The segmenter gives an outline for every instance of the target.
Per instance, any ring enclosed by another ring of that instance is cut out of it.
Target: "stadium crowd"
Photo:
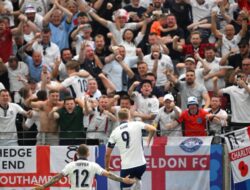
[[[0,146],[27,145],[77,145],[84,143],[91,145],[106,143],[113,129],[119,125],[117,114],[121,108],[130,109],[131,120],[142,121],[157,127],[157,136],[201,136],[212,135],[219,136],[223,131],[239,129],[250,125],[250,50],[249,46],[250,28],[250,2],[242,0],[165,0],[26,0],[0,0]],[[221,138],[216,138],[215,143],[219,143]],[[143,135],[147,136],[147,131],[143,131]]]

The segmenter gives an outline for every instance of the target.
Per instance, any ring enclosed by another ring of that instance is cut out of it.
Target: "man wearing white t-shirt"
[[[230,97],[231,103],[232,117],[230,126],[232,126],[234,130],[235,129],[239,129],[245,126],[249,126],[250,124],[250,84],[247,83],[247,77],[248,77],[245,73],[241,72],[237,74],[236,81],[236,85],[230,86],[226,88],[220,89],[217,86],[217,78],[214,78],[214,90],[220,97],[224,94],[228,94]]]
[[[87,158],[90,155],[89,150],[87,146],[83,144],[82,144],[78,147],[77,152],[77,160],[74,161],[67,164],[60,173],[53,177],[50,181],[43,185],[39,185],[31,190],[42,190],[53,185],[55,183],[61,179],[65,176],[68,176],[70,179],[70,183],[71,187],[70,190],[91,190],[92,188],[93,181],[96,174],[99,175],[107,177],[115,181],[122,182],[127,184],[131,184],[135,183],[136,179],[132,179],[127,176],[124,178],[118,176],[104,169],[98,164],[94,162],[88,161]]]
[[[166,130],[165,125],[179,118],[180,115],[182,111],[179,107],[175,106],[174,99],[174,98],[172,94],[166,94],[164,97],[164,106],[162,106],[159,110],[159,112],[156,117],[154,121],[154,124],[157,125],[158,123],[161,131],[160,132],[161,137],[162,136],[182,136],[182,132],[181,125],[179,125],[173,130]]]
[[[218,1],[219,0],[186,0],[184,1],[190,4],[192,8],[193,22],[196,22],[206,17],[210,16],[210,12],[211,13],[213,7],[215,7]]]
[[[160,46],[155,44],[151,48],[151,53],[143,57],[143,61],[144,61],[147,63],[148,67],[148,72],[153,72],[157,78],[156,82],[156,86],[159,87],[164,87],[164,86],[168,80],[165,74],[165,71],[171,69],[169,70],[173,70],[173,64],[171,59],[168,55],[160,53]]]
[[[225,26],[224,33],[221,33],[216,27],[216,12],[212,12],[211,17],[211,30],[215,37],[221,39],[222,43],[221,48],[221,54],[224,55],[228,53],[232,50],[237,50],[237,54],[239,51],[238,44],[244,36],[245,36],[248,29],[247,28],[247,20],[243,19],[242,23],[242,27],[239,33],[237,34],[235,34],[235,29],[233,25],[232,24],[228,24]]]
[[[22,87],[24,87],[27,81],[29,72],[28,65],[23,62],[18,61],[17,57],[11,56],[6,64],[8,72],[10,87],[10,92],[13,98],[13,102],[18,103],[20,103],[21,99],[21,97],[18,92]]]
[[[27,117],[28,116],[30,116],[30,112],[27,112],[21,107],[17,104],[8,102],[10,101],[10,99],[9,92],[6,90],[4,89],[0,91],[0,132],[1,130],[0,137],[0,146],[18,146],[17,138],[16,119],[16,115],[19,113]]]
[[[57,58],[60,58],[60,52],[59,48],[56,44],[51,41],[51,32],[50,28],[46,27],[48,28],[43,28],[41,35],[41,39],[39,41],[35,39],[34,41],[33,39],[32,49],[35,51],[40,52],[43,58],[46,65],[52,70],[54,66],[54,62],[55,62]]]
[[[129,175],[138,179],[137,183],[133,186],[121,183],[121,190],[124,190],[129,188],[134,189],[141,190],[141,185],[140,181],[143,174],[146,169],[146,162],[143,150],[142,141],[142,130],[145,130],[149,132],[148,141],[147,140],[148,146],[156,130],[154,126],[141,122],[137,121],[133,122],[134,121],[130,121],[130,112],[127,108],[122,108],[118,113],[118,117],[121,124],[112,132],[107,146],[106,153],[105,167],[109,172],[110,166],[110,159],[112,151],[115,146],[116,145],[119,150],[121,157],[121,177]]]

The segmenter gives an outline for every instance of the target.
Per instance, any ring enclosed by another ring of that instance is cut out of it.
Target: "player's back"
[[[111,134],[109,142],[115,144],[118,148],[120,152],[122,169],[127,169],[143,165],[146,163],[143,150],[142,137],[142,131],[145,127],[145,123],[137,121],[133,122],[124,123],[118,126]]]
[[[93,179],[95,175],[96,174],[101,175],[104,169],[96,163],[85,160],[79,159],[79,160],[72,162],[66,165],[62,172],[66,177],[67,174],[70,180],[71,188],[71,190],[91,190],[92,188]]]
[[[77,76],[72,76],[66,79],[62,82],[62,85],[70,90],[71,96],[77,98],[81,98],[87,90],[87,79]]]

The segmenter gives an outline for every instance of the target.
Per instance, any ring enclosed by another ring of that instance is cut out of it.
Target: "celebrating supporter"
[[[215,76],[214,81],[214,91],[220,96],[224,93],[229,95],[231,100],[232,117],[230,125],[234,129],[240,129],[244,127],[245,126],[249,126],[250,122],[250,112],[248,111],[250,107],[250,85],[247,81],[248,77],[245,73],[241,71],[236,76],[234,81],[236,85],[230,86],[225,88],[219,89],[217,85],[217,80],[218,80]]]
[[[173,94],[166,94],[164,97],[164,106],[162,106],[159,110],[159,112],[154,120],[154,124],[157,125],[158,123],[160,130],[160,135],[163,136],[182,136],[182,134],[181,125],[180,125],[173,130],[166,130],[165,127],[167,124],[172,122],[173,120],[178,119],[181,113],[181,109],[179,107],[175,106]]]
[[[213,114],[209,114],[208,112],[203,109],[199,107],[198,99],[196,97],[192,96],[189,96],[187,100],[187,109],[181,113],[180,117],[176,120],[171,123],[165,125],[166,129],[171,129],[175,128],[181,123],[185,124],[184,125],[184,130],[183,132],[184,136],[206,136],[207,134],[207,119],[211,119],[213,116]]]
[[[27,117],[29,117],[31,116],[31,112],[27,112],[24,110],[18,105],[14,103],[10,103],[10,96],[8,91],[4,89],[3,89],[1,90],[0,91],[0,116],[1,120],[0,125],[0,129],[1,133],[0,138],[0,145],[3,146],[18,146],[17,132],[15,120],[17,114],[19,113]]]

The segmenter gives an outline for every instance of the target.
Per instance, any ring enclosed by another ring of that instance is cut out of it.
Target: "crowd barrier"
[[[197,146],[202,138],[190,137],[177,137],[165,138],[159,137],[154,139],[153,144],[149,147],[144,147],[147,163],[147,170],[142,178],[143,190],[183,190],[198,190],[200,186],[205,187],[206,183],[209,187],[201,189],[222,190],[246,190],[250,189],[250,180],[235,184],[230,176],[230,169],[226,152],[226,149],[223,144],[212,144],[209,148],[208,154],[204,154],[203,150],[199,153],[195,150]],[[52,176],[61,171],[64,166],[73,159],[77,146],[22,146],[14,147],[0,146],[0,190],[30,190],[33,185],[37,183],[46,183]],[[105,178],[98,176],[93,184],[94,190],[114,190],[119,189],[119,183],[113,183]],[[90,146],[91,156],[89,160],[94,161],[104,166],[105,153],[106,145]],[[120,159],[115,149],[111,162],[111,166],[114,172],[119,174],[120,168]],[[68,178],[63,178],[61,181],[49,189],[54,190],[66,190],[69,186]],[[186,148],[184,155],[180,152]],[[175,143],[180,141],[180,144]]]

